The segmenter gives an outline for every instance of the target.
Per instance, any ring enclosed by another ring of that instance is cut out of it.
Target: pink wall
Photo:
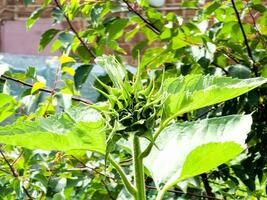
[[[17,21],[10,20],[2,21],[0,29],[0,52],[17,54],[32,55],[58,55],[58,53],[53,53],[55,54],[50,53],[50,49],[51,45],[47,46],[47,47],[44,51],[44,52],[39,53],[38,50],[38,46],[42,33],[49,29],[49,28],[59,28],[60,30],[61,26],[59,25],[51,27],[51,23],[52,25],[51,19],[39,19],[35,25],[29,30],[27,32],[25,22],[25,20],[15,20]]]

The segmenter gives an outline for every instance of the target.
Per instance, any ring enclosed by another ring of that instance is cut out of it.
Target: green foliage
[[[9,96],[5,94],[0,93],[0,100],[1,98],[0,105],[0,122],[4,121],[6,119],[12,115],[13,115],[16,109],[18,104],[15,99],[10,96]]]
[[[33,121],[27,121],[19,122],[9,125],[0,128],[0,139],[1,143],[12,145],[21,146],[30,149],[56,150],[60,151],[83,150],[89,150],[104,154],[105,152],[105,133],[103,129],[105,125],[100,114],[91,109],[83,109],[69,110],[65,113],[59,114],[45,118],[38,119]]]
[[[224,117],[207,119],[194,122],[177,123],[164,129],[158,139],[149,156],[145,160],[145,164],[152,176],[158,188],[164,183],[164,189],[168,188],[183,180],[200,174],[208,171],[226,162],[241,153],[244,149],[246,137],[250,130],[252,119],[250,115],[241,116],[239,115],[233,115]],[[177,156],[169,156],[173,153],[177,154]]]
[[[80,89],[87,79],[87,78],[89,75],[93,67],[92,65],[82,65],[78,67],[75,71],[74,80],[75,86],[77,90]]]
[[[266,79],[262,78],[247,79],[243,80],[238,79],[234,79],[227,77],[218,77],[195,75],[190,75],[183,77],[179,77],[175,79],[167,79],[165,86],[166,90],[169,94],[164,104],[165,107],[164,112],[164,118],[172,117],[173,115],[178,116],[191,111],[225,101],[234,98],[255,88],[262,84],[266,83]]]
[[[50,29],[48,30],[44,33],[42,35],[41,40],[40,38],[39,51],[41,51],[45,49],[45,48],[51,41],[59,31],[59,30],[54,29]]]
[[[48,29],[40,38],[39,51],[43,51],[50,42],[52,52],[59,50],[62,54],[54,88],[47,88],[44,80],[37,75],[33,67],[28,68],[26,73],[11,73],[6,64],[0,64],[0,123],[0,142],[7,145],[2,146],[1,154],[0,189],[0,199],[40,199],[129,199],[127,192],[135,199],[163,199],[193,199],[192,194],[200,197],[203,193],[220,198],[239,199],[266,198],[266,123],[267,103],[265,82],[267,61],[266,52],[267,37],[266,24],[267,10],[261,1],[211,1],[202,6],[201,1],[184,0],[177,5],[196,13],[191,17],[184,17],[169,11],[163,14],[153,7],[154,1],[112,1],[46,0],[27,20],[27,28],[31,28],[46,9],[53,7],[51,14],[54,23],[64,22],[68,26],[64,30]],[[79,104],[91,104],[90,100],[79,97],[81,92],[91,73],[94,61],[106,71],[107,75],[97,78],[92,86],[99,95],[101,100],[89,106]],[[136,73],[129,73],[123,63],[124,55],[131,56],[131,63],[138,63]],[[9,89],[11,81],[24,84],[22,93],[13,97]],[[73,21],[81,19],[86,21],[84,29],[79,30],[73,25]],[[180,192],[173,194],[167,192],[172,186]],[[199,175],[204,172],[209,174],[206,179]],[[32,108],[32,102],[39,101],[36,108]],[[51,93],[43,98],[42,91]],[[120,15],[120,11],[127,12],[128,16]],[[29,5],[32,1],[24,0],[25,5]],[[155,184],[158,191],[150,190]],[[130,44],[124,49],[124,41]],[[242,156],[232,160],[242,152]],[[33,149],[50,150],[45,152]]]

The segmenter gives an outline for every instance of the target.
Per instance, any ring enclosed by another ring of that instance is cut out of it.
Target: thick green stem
[[[146,200],[145,188],[144,169],[143,162],[143,158],[139,155],[141,155],[141,151],[140,142],[138,136],[134,135],[133,138],[133,154],[134,172],[135,186],[137,190],[136,197],[135,195],[135,200]]]
[[[109,154],[108,159],[110,162],[114,167],[120,175],[125,186],[129,193],[135,197],[137,193],[136,189],[134,187],[131,183],[127,178],[126,174],[125,173],[118,163],[117,163]]]

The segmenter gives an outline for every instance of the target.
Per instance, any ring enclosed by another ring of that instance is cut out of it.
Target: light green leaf
[[[216,167],[221,164],[226,162],[233,158],[242,152],[244,147],[246,137],[250,130],[252,122],[252,118],[249,114],[244,116],[237,115],[209,119],[193,122],[178,123],[165,128],[157,140],[156,143],[148,157],[144,161],[146,166],[151,173],[158,188],[161,184],[165,184],[169,187],[187,178],[195,176],[208,171]]]
[[[67,63],[74,62],[75,62],[75,59],[64,54],[59,58],[59,60],[62,65]]]
[[[44,118],[38,119],[34,121],[28,121],[18,122],[8,126],[0,127],[0,143],[21,146],[30,149],[57,150],[60,151],[83,150],[88,150],[97,152],[103,154],[105,153],[106,146],[105,141],[105,132],[104,130],[105,124],[100,114],[94,110],[86,108],[78,108],[66,111],[68,112]]]
[[[15,108],[17,105],[17,104],[16,100],[12,98],[12,97],[5,94],[0,93],[0,122],[4,121],[6,119],[14,113],[15,109]]]
[[[69,74],[70,76],[74,76],[75,74],[75,70],[73,68],[69,67],[63,67],[62,70],[62,72]]]
[[[44,10],[44,9],[45,8],[41,7],[37,9],[33,12],[32,13],[28,19],[27,18],[26,25],[27,29],[30,29],[36,22],[41,15]]]
[[[31,90],[31,94],[32,94],[39,90],[40,89],[44,88],[46,85],[45,83],[41,82],[36,82],[35,84],[34,82],[32,89]]]
[[[210,143],[202,145],[193,150],[187,157],[184,163],[181,174],[179,180],[183,180],[202,173],[207,171],[207,165],[209,169],[213,169],[221,164],[226,162],[232,158],[236,157],[239,154],[243,151],[243,148],[238,144],[234,142],[224,142],[220,143]]]
[[[228,77],[216,77],[212,76],[192,75],[182,76],[172,79],[167,79],[165,82],[165,89],[169,96],[164,104],[164,116],[165,118],[177,116],[182,114],[188,112],[204,107],[225,101],[234,98],[243,94],[267,82],[267,79],[263,78],[239,79],[235,79]]]
[[[123,30],[127,24],[128,23],[128,19],[124,19],[118,18],[116,19],[109,24],[107,28],[108,36],[111,39],[117,39],[122,36],[123,32]]]

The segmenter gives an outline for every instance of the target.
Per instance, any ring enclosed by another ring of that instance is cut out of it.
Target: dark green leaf
[[[77,90],[81,89],[82,86],[86,81],[93,67],[93,65],[82,65],[78,67],[75,71],[74,79],[75,87]]]
[[[51,41],[59,31],[60,30],[54,29],[50,29],[48,30],[44,33],[42,34],[41,39],[39,45],[39,51],[43,51],[45,48]]]

